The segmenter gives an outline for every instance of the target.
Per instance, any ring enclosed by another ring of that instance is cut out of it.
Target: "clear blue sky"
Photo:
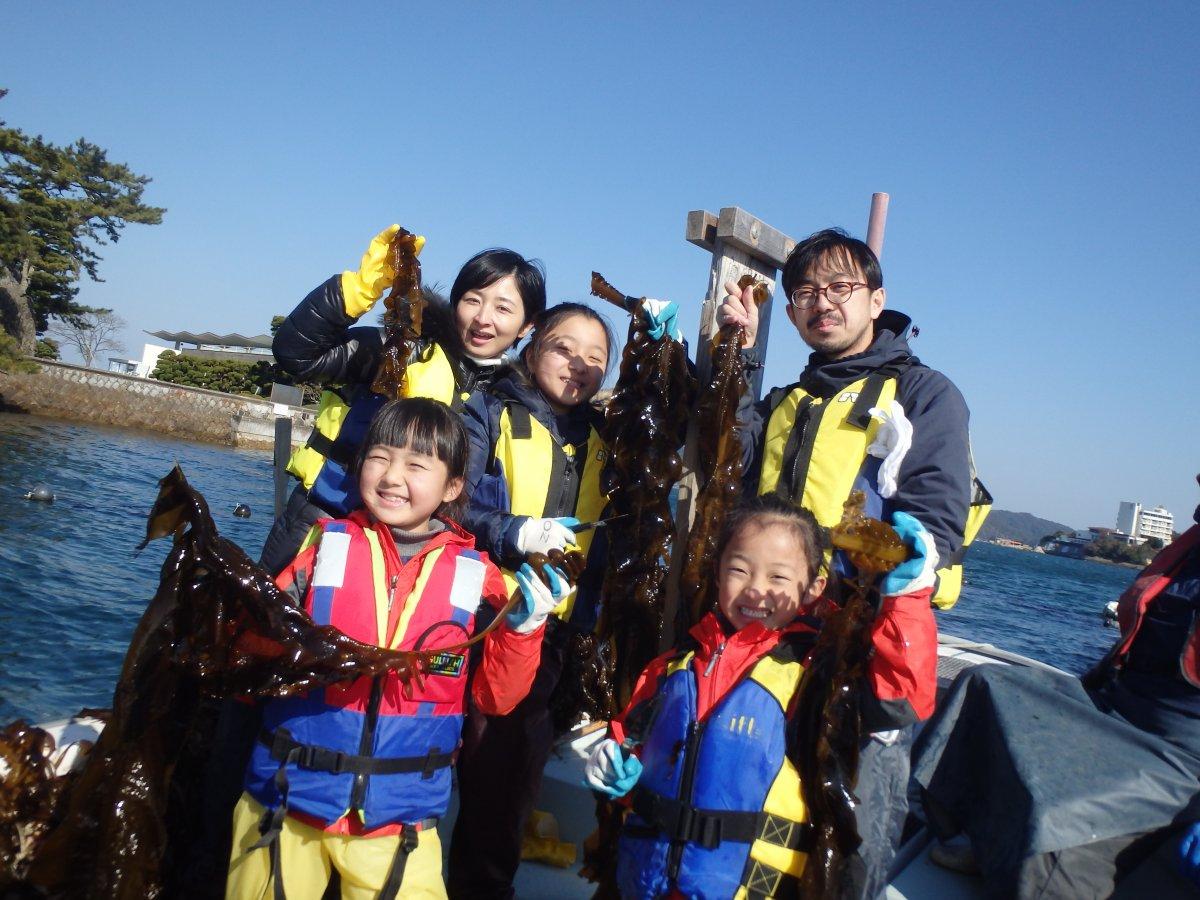
[[[81,302],[113,308],[127,320],[128,355],[139,356],[146,329],[260,332],[324,278],[355,263],[372,234],[394,220],[427,235],[426,275],[447,284],[463,260],[484,246],[507,245],[546,261],[551,299],[583,299],[592,267],[628,292],[675,299],[685,307],[684,329],[694,336],[707,276],[707,255],[683,241],[686,212],[737,205],[797,238],[834,223],[862,235],[873,190],[892,197],[883,261],[890,306],[911,314],[922,329],[914,351],[957,381],[971,406],[977,466],[1000,506],[1076,525],[1113,525],[1120,499],[1166,505],[1185,526],[1200,495],[1191,478],[1200,468],[1198,288],[1200,229],[1200,6],[1193,1],[1139,3],[1020,3],[356,4],[294,3],[116,4],[8,3],[0,119],[59,143],[84,136],[153,180],[145,199],[169,210],[161,227],[128,227],[121,243],[104,251],[103,284],[83,283]],[[807,353],[777,304],[767,382],[793,381]]]

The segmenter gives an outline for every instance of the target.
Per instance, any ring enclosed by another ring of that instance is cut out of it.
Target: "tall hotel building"
[[[1143,508],[1140,503],[1129,501],[1122,501],[1119,506],[1116,524],[1117,531],[1130,536],[1140,543],[1151,537],[1158,538],[1164,545],[1171,542],[1173,526],[1173,515],[1161,506],[1150,509]]]

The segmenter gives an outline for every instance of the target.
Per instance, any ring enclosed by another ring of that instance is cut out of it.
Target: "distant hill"
[[[1070,526],[1037,517],[1027,513],[993,509],[984,523],[976,540],[993,540],[997,538],[1003,538],[1020,542],[1029,545],[1036,545],[1041,538],[1056,532],[1073,530]]]

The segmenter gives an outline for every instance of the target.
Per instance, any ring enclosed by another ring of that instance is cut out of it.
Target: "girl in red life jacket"
[[[803,867],[806,812],[801,798],[799,777],[786,750],[796,737],[788,722],[804,661],[816,635],[811,611],[826,586],[821,531],[809,511],[768,495],[744,502],[727,518],[718,552],[718,608],[695,625],[681,647],[653,661],[641,675],[628,708],[611,723],[611,736],[595,748],[586,767],[587,784],[616,798],[633,792],[619,847],[618,882],[622,897],[733,897],[740,888],[761,896],[788,895]]]
[[[467,671],[464,651],[435,654],[424,680],[404,685],[394,673],[333,685],[298,696],[269,700],[262,709],[264,726],[247,767],[244,792],[234,812],[234,844],[226,897],[321,898],[334,868],[340,873],[343,897],[445,897],[436,824],[448,804],[452,767],[461,738]],[[355,465],[363,505],[344,519],[322,520],[310,543],[276,580],[320,624],[330,624],[360,641],[405,651],[458,645],[475,630],[475,614],[484,602],[501,608],[507,591],[500,572],[455,520],[461,504],[469,441],[458,416],[439,401],[415,397],[386,404],[372,423]],[[471,688],[474,705],[497,715],[511,710],[528,691],[540,657],[543,624],[557,600],[539,581],[517,572],[523,602],[484,640],[482,659]]]
[[[538,794],[554,736],[549,700],[562,677],[568,644],[574,631],[590,631],[596,623],[599,590],[603,577],[606,540],[602,528],[575,533],[570,526],[602,519],[607,502],[599,484],[609,453],[597,430],[602,415],[590,402],[602,385],[615,341],[605,320],[588,306],[563,302],[539,316],[518,368],[469,400],[463,415],[472,442],[468,478],[472,498],[464,522],[508,574],[518,569],[531,552],[577,547],[586,555],[586,568],[573,588],[568,588],[550,571],[549,580],[560,585],[560,602],[547,625],[540,667],[531,692],[509,716],[497,717],[482,709],[470,711],[458,770],[461,805],[450,848],[448,886],[452,897],[512,897],[512,881],[520,862],[523,829]]]

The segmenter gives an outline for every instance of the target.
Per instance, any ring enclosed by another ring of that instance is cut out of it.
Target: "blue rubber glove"
[[[910,557],[885,576],[879,589],[883,596],[893,596],[911,593],[932,586],[936,580],[935,572],[938,562],[938,554],[931,535],[919,521],[908,513],[898,511],[892,514],[892,523],[900,538],[910,549]]]
[[[592,752],[585,767],[584,785],[615,798],[624,796],[633,788],[643,771],[643,767],[639,759],[632,755],[626,756],[617,742],[610,737],[599,743]]]
[[[522,595],[522,600],[506,617],[509,625],[516,633],[527,634],[533,632],[545,622],[551,612],[561,601],[567,587],[565,580],[560,579],[556,570],[548,565],[544,567],[550,585],[549,587],[536,577],[530,565],[526,562],[514,574]]]
[[[1182,874],[1193,882],[1196,886],[1200,888],[1200,822],[1195,822],[1185,833],[1178,850],[1178,861]]]
[[[641,303],[641,312],[648,325],[648,333],[652,339],[657,340],[668,334],[676,342],[682,342],[683,338],[682,332],[679,328],[677,322],[679,307],[675,302],[651,299],[644,299]]]

